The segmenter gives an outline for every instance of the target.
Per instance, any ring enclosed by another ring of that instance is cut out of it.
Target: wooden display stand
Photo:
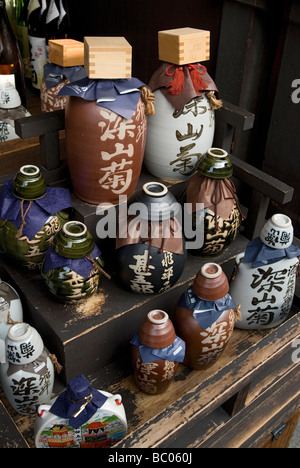
[[[297,292],[291,314],[287,321],[275,329],[255,331],[235,330],[226,350],[214,366],[204,371],[193,371],[180,364],[178,374],[166,393],[159,396],[150,396],[138,391],[133,380],[130,357],[130,341],[148,312],[155,308],[163,309],[172,317],[175,302],[189,285],[205,260],[188,255],[186,267],[178,283],[171,289],[155,296],[142,296],[123,290],[116,280],[112,258],[113,247],[99,241],[108,272],[112,275],[111,281],[103,280],[97,295],[80,304],[66,305],[57,303],[45,289],[38,272],[22,271],[11,266],[3,256],[0,263],[1,277],[19,290],[25,311],[25,320],[38,329],[47,347],[63,366],[63,372],[57,380],[55,393],[63,389],[68,380],[83,372],[95,388],[121,394],[128,420],[127,436],[115,448],[128,447],[132,448],[253,447],[260,447],[272,437],[272,431],[295,414],[300,405],[300,363],[292,360],[292,344],[300,338],[299,291]],[[294,189],[231,155],[235,178],[241,194],[244,188],[251,195],[246,206],[247,216],[241,232],[231,246],[217,258],[227,275],[231,275],[236,255],[244,250],[249,240],[258,235],[266,217],[270,199],[282,206],[291,200]],[[42,142],[40,164],[48,184],[70,186],[66,164],[60,158],[58,133],[64,129],[64,110],[19,120],[15,123],[18,134],[23,138],[39,137]],[[246,130],[252,127],[255,116],[225,102],[224,107],[216,112],[217,125],[214,145],[230,151],[234,129]],[[1,416],[9,420],[19,430],[15,445],[33,447],[33,416],[24,417],[16,414],[1,394],[3,404],[0,408]],[[85,223],[95,236],[98,217],[95,206],[82,202],[72,195],[74,210],[73,217]],[[166,182],[175,195],[183,190],[184,182]],[[153,178],[150,174],[142,173],[140,184]],[[0,433],[0,446],[6,444],[5,436]]]

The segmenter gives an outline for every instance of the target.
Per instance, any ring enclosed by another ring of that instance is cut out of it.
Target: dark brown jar
[[[147,314],[147,318],[142,324],[138,333],[132,341],[132,362],[135,382],[138,388],[145,393],[154,395],[162,393],[168,388],[176,373],[180,361],[182,361],[184,354],[184,343],[176,336],[174,327],[167,313],[161,310],[153,310]]]
[[[193,369],[204,369],[214,364],[222,354],[232,334],[234,327],[238,308],[228,293],[229,287],[227,278],[221,267],[215,263],[206,263],[201,269],[194,280],[193,285],[184,292],[180,298],[175,308],[173,319],[174,326],[177,334],[186,343],[186,351],[183,363]]]

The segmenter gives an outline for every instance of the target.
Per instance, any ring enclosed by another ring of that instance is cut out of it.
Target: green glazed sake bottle
[[[84,224],[78,221],[69,221],[64,225],[60,231],[55,237],[52,245],[47,252],[42,267],[41,273],[44,281],[49,291],[55,298],[61,302],[75,302],[87,298],[97,291],[102,275],[108,276],[103,269],[104,263],[101,257],[101,252],[95,244],[93,237]]]
[[[47,187],[43,176],[36,165],[23,165],[12,180],[7,181],[3,188],[0,198],[0,244],[5,254],[19,266],[26,267],[33,269],[41,266],[45,253],[51,244],[54,236],[69,219],[68,209],[72,206],[69,190],[63,188],[53,187]]]

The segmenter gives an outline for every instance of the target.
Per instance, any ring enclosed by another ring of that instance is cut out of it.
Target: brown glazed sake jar
[[[91,204],[97,204],[105,203],[118,204],[120,196],[130,196],[135,190],[141,171],[146,141],[147,123],[145,106],[141,98],[130,121],[114,112],[98,105],[96,101],[89,101],[80,97],[69,96],[66,107],[65,114],[66,147],[67,159],[71,180],[74,192],[80,199]]]
[[[165,359],[159,358],[149,362],[143,362],[139,347],[133,343],[131,348],[132,354],[132,363],[134,371],[134,377],[137,387],[144,393],[153,395],[162,393],[168,388],[176,373],[178,366],[178,362],[170,361]],[[147,314],[147,317],[141,326],[138,334],[139,342],[143,345],[153,349],[163,349],[173,344],[175,340],[176,336],[175,330],[171,321],[167,313],[161,310],[153,310]]]
[[[229,284],[226,276],[221,267],[215,263],[205,263],[195,278],[192,286],[185,291],[177,303],[174,311],[173,322],[177,335],[185,341],[186,347],[185,357],[183,363],[193,369],[204,369],[214,364],[222,354],[232,334],[235,323],[237,310],[236,305],[229,295]]]

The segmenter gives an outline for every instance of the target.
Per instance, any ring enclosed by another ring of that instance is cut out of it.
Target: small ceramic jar
[[[60,301],[65,302],[71,302],[81,300],[87,298],[97,291],[103,273],[105,273],[103,269],[104,264],[101,257],[101,253],[96,245],[92,236],[85,225],[78,221],[68,221],[54,238],[52,247],[49,248],[45,256],[41,271],[41,275],[48,289],[53,296]]]
[[[295,291],[297,270],[299,265],[300,250],[293,242],[293,228],[290,218],[283,214],[277,213],[267,221],[262,229],[259,237],[249,242],[245,251],[237,256],[235,268],[230,286],[230,295],[241,304],[241,316],[236,324],[236,328],[247,329],[266,329],[275,327],[281,324],[288,316],[292,306]]]
[[[203,245],[199,248],[197,247],[189,249],[190,253],[197,256],[210,257],[219,255],[235,238],[238,232],[243,216],[238,201],[234,184],[231,179],[233,171],[232,165],[227,152],[220,148],[210,148],[200,160],[197,166],[197,173],[190,179],[187,187],[186,198],[188,212],[192,214],[192,223],[193,231],[203,233]],[[201,204],[199,209],[196,205]]]
[[[185,345],[183,341],[177,337],[173,325],[166,312],[159,310],[153,310],[147,314],[147,317],[142,324],[138,333],[131,342],[132,360],[135,382],[138,388],[145,393],[153,395],[162,393],[167,390],[175,376],[179,362],[182,362],[185,351]]]
[[[38,409],[34,427],[36,448],[109,448],[119,441],[125,436],[127,429],[127,421],[121,395],[113,395],[110,393],[92,388],[85,377],[81,375],[68,382],[67,390],[56,398],[50,401],[49,405],[41,405]]]
[[[49,403],[51,398],[54,384],[54,367],[48,351],[44,346],[42,339],[36,329],[25,323],[20,323],[10,326],[6,340],[6,363],[1,363],[1,385],[6,396],[12,407],[20,414],[34,414],[39,406],[43,403]]]
[[[3,187],[0,200],[0,243],[5,254],[18,265],[32,269],[40,267],[45,254],[55,235],[69,218],[67,210],[72,206],[69,190],[55,187],[47,187],[44,179],[38,167],[33,165],[26,165],[21,167],[13,180],[9,180]]]
[[[225,274],[217,263],[206,263],[201,269],[194,280],[193,285],[184,292],[180,298],[174,310],[173,321],[176,332],[186,343],[186,351],[184,360],[184,364],[193,369],[204,369],[211,366],[219,359],[231,337],[238,311],[236,304],[228,293],[229,289],[228,281]]]
[[[116,258],[117,266],[116,270],[120,283],[133,292],[145,294],[161,293],[174,285],[181,275],[185,264],[186,254],[181,225],[176,217],[180,209],[180,205],[176,201],[175,197],[170,193],[165,185],[159,182],[150,182],[143,185],[143,189],[135,194],[130,200],[128,206],[128,213],[137,212],[138,216],[130,215],[122,216],[116,241]]]

